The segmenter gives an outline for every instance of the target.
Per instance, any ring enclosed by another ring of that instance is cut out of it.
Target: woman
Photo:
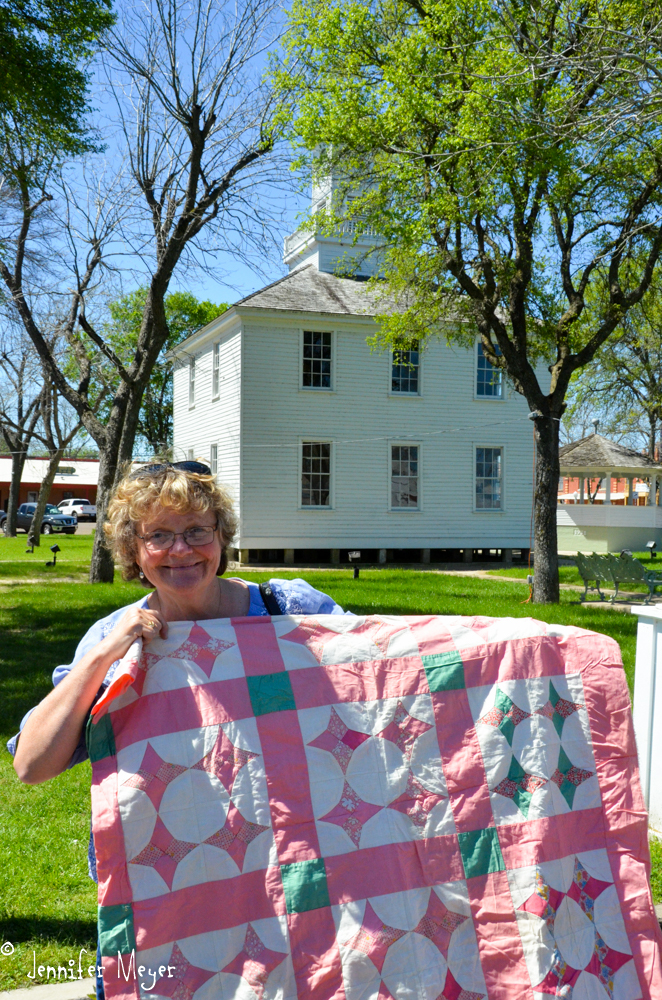
[[[122,479],[109,505],[105,531],[115,559],[127,580],[138,578],[153,589],[149,595],[95,623],[81,640],[71,664],[57,667],[53,673],[54,690],[22,720],[20,734],[7,744],[15,755],[14,766],[21,781],[38,785],[88,757],[83,732],[94,700],[111,681],[118,663],[139,635],[146,644],[159,635],[165,639],[170,621],[199,620],[269,614],[265,600],[277,614],[344,614],[331,598],[300,580],[271,582],[271,593],[243,580],[222,578],[227,566],[227,549],[236,531],[236,519],[228,493],[218,486],[208,467],[195,461],[145,466]],[[92,840],[89,853],[90,874],[97,880]],[[103,982],[97,979],[97,996],[103,997]]]

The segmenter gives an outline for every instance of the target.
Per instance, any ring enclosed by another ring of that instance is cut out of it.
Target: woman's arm
[[[122,618],[111,632],[80,659],[67,675],[31,713],[21,733],[14,760],[14,767],[20,780],[28,784],[39,784],[59,774],[66,769],[80,738],[85,719],[110,666],[125,654],[135,639],[141,636],[146,643],[158,635],[166,638],[167,626],[160,613],[146,608],[132,607]]]

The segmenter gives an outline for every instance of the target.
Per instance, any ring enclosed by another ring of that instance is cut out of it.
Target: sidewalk
[[[95,995],[95,979],[83,978],[85,979],[56,983],[36,985],[32,987],[0,992],[0,1000],[40,1000],[86,1000],[91,995]]]

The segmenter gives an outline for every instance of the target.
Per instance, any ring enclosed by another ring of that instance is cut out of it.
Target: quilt
[[[152,997],[192,1000],[657,1000],[662,998],[661,939],[650,895],[647,820],[639,783],[628,691],[617,644],[602,634],[525,619],[379,616],[256,617],[170,624],[168,637],[132,647],[89,720],[87,738],[93,769],[93,830],[99,880],[99,935],[107,1000]]]

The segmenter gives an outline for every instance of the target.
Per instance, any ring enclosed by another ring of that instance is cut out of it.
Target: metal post
[[[585,479],[584,475],[580,475],[580,496],[579,501],[581,505],[585,504]]]
[[[284,563],[287,565],[294,565],[294,549],[289,549],[285,548],[284,551]]]
[[[608,472],[605,481],[605,505],[611,505],[611,472]]]
[[[380,564],[385,564],[387,559],[387,551],[384,547],[384,549],[379,549],[379,555],[378,560]]]
[[[628,490],[627,505],[632,506],[634,502],[634,476],[628,476],[627,479],[628,486]]]

